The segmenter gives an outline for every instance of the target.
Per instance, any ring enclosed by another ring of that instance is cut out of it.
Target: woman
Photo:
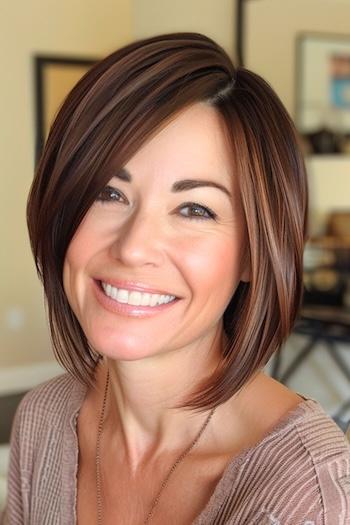
[[[350,518],[349,494],[350,450],[342,433],[316,401],[302,396],[264,374],[263,367],[289,335],[298,312],[302,291],[302,260],[307,218],[307,185],[302,157],[291,119],[270,86],[257,75],[242,68],[235,69],[225,51],[212,40],[198,33],[174,33],[141,40],[123,47],[95,65],[74,87],[57,115],[38,166],[28,202],[28,228],[38,271],[44,286],[55,356],[68,372],[30,391],[18,406],[12,432],[7,513],[7,523],[64,524],[251,524],[346,524]]]

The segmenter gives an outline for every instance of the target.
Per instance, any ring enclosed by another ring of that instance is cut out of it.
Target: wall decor
[[[312,153],[348,153],[348,149],[350,137],[350,35],[346,35],[322,33],[298,33],[296,41],[296,91],[295,118],[297,126],[302,135],[308,140]]]
[[[49,128],[58,110],[66,96],[78,81],[98,59],[92,58],[50,55],[34,55],[34,82],[35,104],[35,165],[37,163],[48,135]]]

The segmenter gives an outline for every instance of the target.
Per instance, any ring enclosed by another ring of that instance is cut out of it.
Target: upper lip
[[[168,291],[152,288],[142,283],[135,281],[125,281],[117,280],[109,278],[101,278],[100,281],[113,286],[113,287],[125,289],[133,291],[137,291],[145,293],[149,293],[163,295],[169,295],[177,297],[175,294]]]

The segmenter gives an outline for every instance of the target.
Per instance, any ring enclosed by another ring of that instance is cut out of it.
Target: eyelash
[[[201,215],[186,216],[182,216],[190,220],[216,220],[217,216],[213,211],[208,208],[196,203],[192,202],[186,202],[180,207],[182,208],[186,207],[191,208],[195,208],[205,210],[203,211],[207,213],[208,217]],[[96,199],[96,201],[103,203],[101,204],[106,204],[112,202],[120,202],[111,196],[112,194],[122,196],[122,193],[118,190],[110,186],[106,186],[100,193]]]

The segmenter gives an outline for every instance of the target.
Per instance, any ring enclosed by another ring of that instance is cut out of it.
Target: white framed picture
[[[322,33],[298,33],[296,43],[296,101],[295,114],[298,130],[305,135],[322,130],[328,130],[337,134],[346,135],[350,134],[350,35],[346,35]]]

